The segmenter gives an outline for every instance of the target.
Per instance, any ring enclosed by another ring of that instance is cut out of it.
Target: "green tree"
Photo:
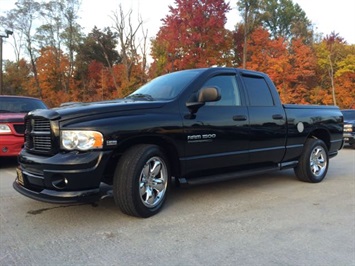
[[[319,81],[322,89],[330,91],[332,96],[332,103],[337,106],[336,94],[335,74],[338,70],[338,63],[344,60],[347,55],[345,51],[346,44],[343,38],[339,36],[339,34],[332,32],[331,34],[326,36],[319,44],[315,44],[315,48],[318,60],[318,75]],[[329,104],[329,102],[325,102],[323,103]]]
[[[260,5],[261,19],[263,27],[267,29],[270,33],[272,38],[278,38],[282,37],[286,40],[290,40],[293,38],[302,38],[309,42],[312,36],[311,23],[307,17],[306,14],[298,4],[293,4],[292,0],[260,0]]]
[[[83,38],[83,42],[79,45],[78,52],[76,59],[76,79],[81,81],[81,85],[83,89],[88,88],[88,84],[90,83],[89,76],[89,68],[92,63],[96,62],[100,64],[110,72],[112,77],[115,81],[115,76],[113,72],[113,65],[117,64],[121,62],[121,58],[116,50],[117,42],[117,35],[110,30],[110,28],[106,28],[102,31],[95,26],[90,33],[85,37]],[[98,68],[96,63],[94,65],[96,69]],[[116,83],[115,85],[116,89],[118,86]]]

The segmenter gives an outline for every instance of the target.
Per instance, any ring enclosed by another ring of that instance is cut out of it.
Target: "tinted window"
[[[223,75],[219,76],[216,76],[210,79],[205,83],[203,87],[215,87],[219,88],[221,96],[221,98],[219,101],[215,102],[206,103],[206,105],[230,106],[240,105],[241,103],[239,91],[237,86],[236,77],[233,75]]]
[[[175,97],[189,84],[194,80],[201,71],[195,70],[189,70],[185,71],[175,72],[158,77],[154,79],[140,88],[129,96],[127,97],[131,97],[138,94],[150,95],[154,100],[166,100],[171,99]]]
[[[269,88],[265,80],[261,77],[242,76],[242,78],[246,87],[247,92],[249,96],[249,101],[251,106],[273,106],[274,104]]]
[[[348,110],[350,111],[342,111],[344,118],[344,120],[355,120],[355,110],[350,110],[352,111]]]
[[[0,100],[0,113],[27,113],[33,110],[38,109],[45,109],[47,108],[43,102],[39,100],[35,99],[28,98],[12,97],[1,97]]]

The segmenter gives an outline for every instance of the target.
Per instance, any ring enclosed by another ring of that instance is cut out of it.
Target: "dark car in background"
[[[354,150],[355,148],[355,109],[350,109],[346,110],[342,110],[342,111],[344,118],[344,139],[345,143],[349,144]]]
[[[34,98],[30,97],[16,96],[8,96],[0,95],[0,157],[5,156],[17,156],[22,148],[24,143],[24,133],[25,129],[24,120],[25,115],[29,112],[36,109],[47,109],[47,107],[41,100]]]

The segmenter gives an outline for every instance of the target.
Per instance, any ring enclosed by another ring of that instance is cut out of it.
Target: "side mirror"
[[[201,108],[207,102],[212,102],[217,101],[221,99],[221,96],[218,88],[216,87],[205,87],[198,91],[194,100],[186,103],[186,106],[190,111],[193,114],[197,112],[199,108]]]

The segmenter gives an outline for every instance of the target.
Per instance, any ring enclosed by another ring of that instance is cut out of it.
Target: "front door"
[[[224,168],[246,164],[248,160],[249,124],[247,107],[244,104],[244,100],[237,84],[236,75],[219,75],[207,79],[202,87],[216,87],[220,90],[221,98],[219,101],[206,103],[203,107],[201,107],[193,117],[185,116],[183,123],[184,125],[186,140],[186,155],[182,160],[183,171],[188,177],[203,169],[208,172],[200,173],[201,174],[213,174],[208,171],[220,171]]]

